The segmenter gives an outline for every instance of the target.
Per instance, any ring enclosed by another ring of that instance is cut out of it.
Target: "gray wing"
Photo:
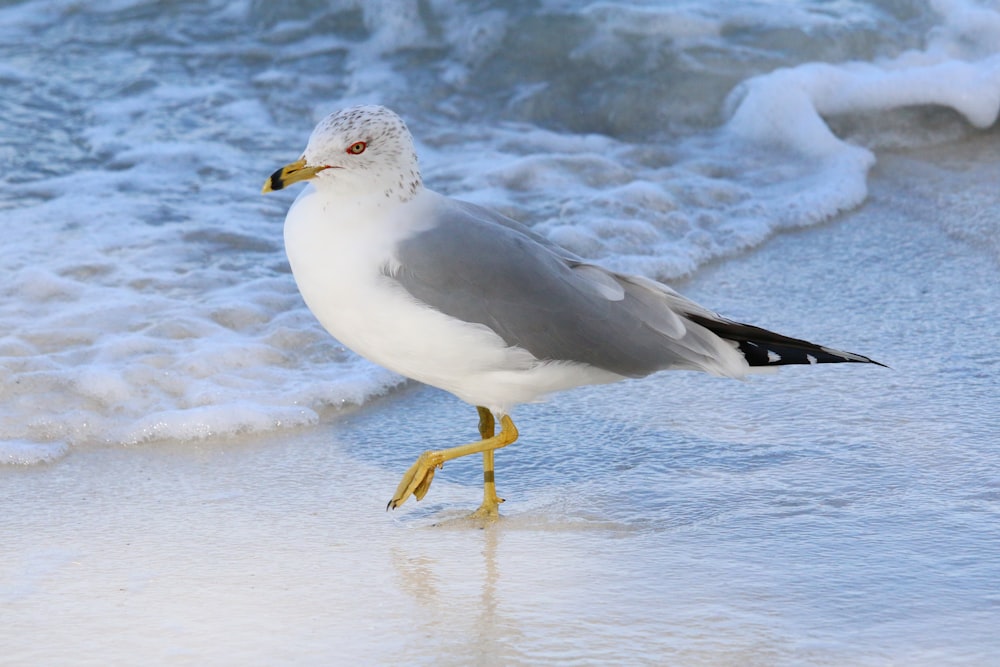
[[[522,347],[541,360],[581,362],[625,376],[639,377],[665,368],[696,368],[724,374],[740,374],[745,367],[734,347],[686,317],[685,310],[709,317],[716,316],[662,285],[645,279],[620,275],[586,263],[517,222],[469,203],[441,200],[447,203],[434,213],[436,225],[399,243],[392,277],[415,298],[454,318],[485,325],[497,333],[508,345]],[[741,369],[728,369],[735,362]]]

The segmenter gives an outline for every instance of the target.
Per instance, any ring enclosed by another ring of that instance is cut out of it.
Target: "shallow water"
[[[44,466],[0,469],[2,608],[5,655],[16,663],[319,664],[348,660],[382,664],[635,664],[886,665],[989,664],[1000,651],[996,635],[1000,490],[995,359],[987,352],[998,334],[999,266],[989,251],[948,235],[948,206],[927,207],[920,192],[901,193],[926,164],[910,156],[888,156],[865,209],[823,228],[783,235],[746,257],[708,267],[683,287],[690,295],[731,311],[752,310],[766,324],[862,350],[891,365],[794,368],[743,383],[681,373],[565,393],[547,404],[524,406],[515,414],[523,438],[496,456],[504,519],[484,529],[462,518],[479,502],[479,461],[455,460],[439,472],[427,499],[386,514],[382,509],[400,474],[421,449],[475,437],[475,412],[446,394],[418,386],[281,437],[101,448]],[[968,174],[935,170],[943,187]],[[993,160],[973,172],[985,177]]]

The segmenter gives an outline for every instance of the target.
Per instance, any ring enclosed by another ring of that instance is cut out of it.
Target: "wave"
[[[771,2],[572,3],[549,0],[538,9],[497,1],[468,6],[445,2],[191,3],[123,0],[87,10],[68,0],[37,0],[0,8],[3,149],[10,162],[0,200],[9,227],[0,292],[0,461],[38,464],[82,447],[225,437],[310,426],[325,409],[362,403],[399,385],[402,379],[367,364],[328,338],[298,298],[280,245],[280,224],[290,199],[257,197],[264,176],[299,153],[317,118],[355,101],[387,103],[406,117],[417,139],[426,181],[432,188],[502,210],[576,252],[619,270],[670,280],[690,275],[707,263],[757,247],[782,230],[816,224],[863,203],[877,151],[953,142],[994,124],[1000,100],[1000,14],[996,7],[956,1],[901,7],[894,3],[792,3],[778,13]]]

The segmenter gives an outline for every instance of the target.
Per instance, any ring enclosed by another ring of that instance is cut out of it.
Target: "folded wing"
[[[524,348],[540,361],[583,363],[625,376],[639,377],[664,369],[692,369],[738,378],[755,367],[794,363],[871,362],[869,358],[834,350],[751,326],[727,320],[687,299],[666,286],[646,278],[618,274],[587,263],[516,222],[475,205],[441,198],[441,205],[433,211],[433,225],[398,244],[393,270],[386,268],[387,275],[418,300],[452,317],[488,326],[509,345]]]

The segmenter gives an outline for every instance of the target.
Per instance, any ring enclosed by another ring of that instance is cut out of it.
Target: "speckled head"
[[[319,190],[335,192],[359,198],[376,196],[383,199],[405,201],[415,196],[423,186],[411,135],[402,119],[392,111],[382,106],[357,106],[341,110],[328,116],[316,126],[301,159],[276,171],[265,184],[264,191],[278,190],[298,181],[310,179]]]

